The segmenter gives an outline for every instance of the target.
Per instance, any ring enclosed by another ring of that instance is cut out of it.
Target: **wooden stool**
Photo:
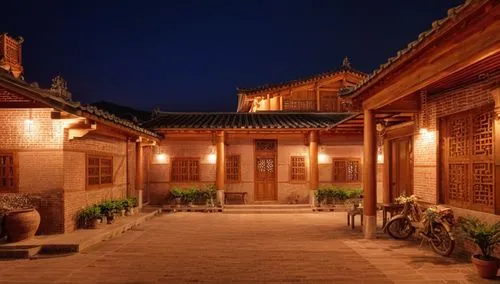
[[[361,216],[360,217],[361,226],[363,226],[363,209],[361,208],[355,208],[347,211],[347,223],[348,227],[350,224],[352,229],[356,228],[355,227],[355,216],[357,215]]]

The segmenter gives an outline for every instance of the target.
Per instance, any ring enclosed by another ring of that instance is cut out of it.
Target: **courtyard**
[[[122,235],[99,244],[80,254],[64,255],[43,255],[31,260],[2,261],[0,268],[0,283],[174,283],[197,282],[207,283],[292,282],[325,283],[489,283],[478,277],[470,262],[457,258],[444,258],[436,255],[426,245],[420,246],[419,242],[394,241],[381,234],[376,240],[364,240],[358,225],[354,231],[345,225],[345,212],[332,213],[290,214],[222,214],[188,213],[163,214]]]

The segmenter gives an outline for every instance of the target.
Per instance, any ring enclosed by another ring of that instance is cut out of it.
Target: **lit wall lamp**
[[[424,89],[420,94],[421,98],[421,112],[419,122],[419,133],[425,136],[428,132],[428,126],[427,122],[428,118],[427,101],[427,93]]]
[[[32,117],[32,109],[30,109],[29,112],[29,119],[28,117],[25,121],[25,132],[28,134],[33,134],[34,130],[34,121]]]
[[[208,155],[207,159],[209,164],[216,164],[217,156],[215,152],[214,148],[212,145],[210,153]]]
[[[167,164],[168,162],[168,158],[167,154],[166,154],[162,152],[160,147],[158,145],[156,148],[155,158],[155,162],[159,164]]]
[[[324,146],[321,146],[320,150],[318,154],[318,163],[322,164],[326,164],[329,163],[329,156],[326,154]]]

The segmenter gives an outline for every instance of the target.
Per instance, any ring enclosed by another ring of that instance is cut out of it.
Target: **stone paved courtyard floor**
[[[83,253],[63,256],[44,256],[30,260],[0,261],[0,283],[183,283],[187,282],[244,283],[254,282],[269,283],[297,282],[318,283],[489,283],[477,277],[470,263],[454,258],[443,258],[436,255],[426,246],[420,247],[416,242],[396,241],[382,236],[374,241],[363,240],[360,230],[352,231],[345,226],[345,213],[293,214],[250,214],[246,215],[230,214],[177,213],[161,215],[123,235],[100,244]]]

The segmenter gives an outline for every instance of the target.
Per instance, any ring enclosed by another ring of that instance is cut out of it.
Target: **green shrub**
[[[352,189],[347,191],[348,199],[359,198],[363,195],[363,193],[362,189],[358,188],[354,188],[356,189]]]
[[[137,198],[135,197],[129,197],[128,199],[127,197],[129,207],[136,207],[137,205]]]
[[[326,186],[320,188],[316,191],[315,196],[316,200],[320,203],[326,201],[344,201],[348,199],[356,198],[360,198],[362,195],[362,189],[346,189],[336,186]]]
[[[476,244],[480,248],[482,255],[478,258],[485,260],[491,260],[495,259],[492,255],[496,245],[500,244],[500,222],[490,225],[483,221],[482,221],[475,217],[466,217],[459,220],[460,227],[466,238]]]
[[[101,210],[100,206],[96,205],[94,205],[89,207],[88,207],[80,211],[78,216],[81,221],[86,222],[91,221],[89,220],[97,219],[101,217]]]
[[[125,208],[123,202],[123,200],[112,200],[114,201],[110,201],[114,204],[114,212],[119,212]]]
[[[99,205],[101,211],[103,215],[108,216],[115,212],[116,208],[116,202],[112,201],[105,201]]]
[[[171,191],[172,196],[174,196],[174,198],[182,198],[184,193],[183,194],[183,190],[177,187],[174,187]]]

